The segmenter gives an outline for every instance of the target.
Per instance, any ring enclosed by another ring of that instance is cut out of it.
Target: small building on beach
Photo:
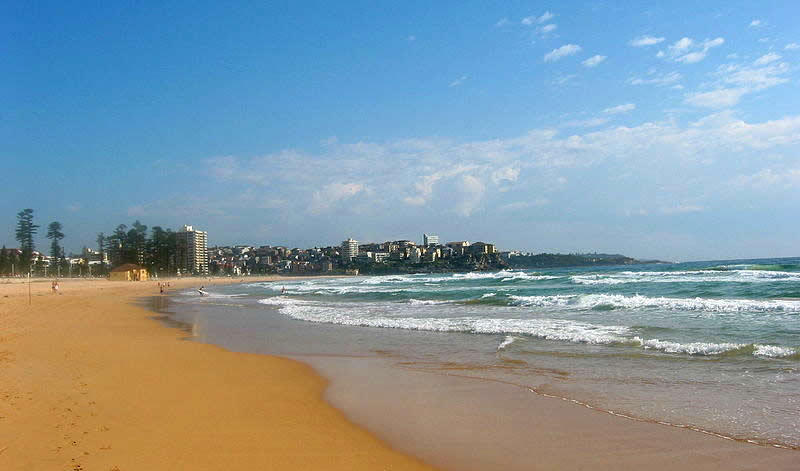
[[[147,281],[149,277],[146,269],[145,268],[135,264],[125,264],[111,270],[109,277],[109,281]]]

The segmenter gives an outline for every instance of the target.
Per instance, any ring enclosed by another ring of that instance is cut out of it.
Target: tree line
[[[159,226],[154,226],[148,234],[148,227],[137,220],[129,227],[124,224],[118,225],[114,231],[107,236],[102,232],[97,235],[98,250],[103,260],[106,253],[112,266],[117,266],[129,263],[145,266],[151,274],[171,275],[176,273],[177,234],[169,228],[165,229]]]
[[[106,275],[111,267],[131,263],[143,266],[149,270],[151,274],[171,275],[176,273],[177,234],[170,229],[154,226],[148,233],[148,227],[137,220],[130,225],[120,224],[108,236],[101,232],[96,236],[97,252],[93,260],[83,260],[77,271],[72,269],[72,275],[81,274]],[[17,213],[15,236],[19,244],[19,248],[7,249],[4,245],[0,251],[0,275],[50,275],[70,273],[70,265],[60,241],[65,237],[63,225],[55,220],[47,226],[46,238],[50,240],[50,264],[46,263],[41,253],[36,251],[35,238],[40,226],[34,223],[34,209],[26,208]]]

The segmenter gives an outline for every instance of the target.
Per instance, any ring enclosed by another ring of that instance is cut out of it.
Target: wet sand
[[[27,284],[0,282],[0,470],[61,470],[260,469],[419,470],[433,469],[416,459],[392,450],[383,442],[353,424],[322,399],[327,383],[307,365],[288,359],[230,352],[215,346],[179,340],[186,334],[150,319],[154,314],[135,304],[137,298],[158,293],[156,282],[61,281],[61,295],[50,294],[50,281],[32,283],[32,306],[28,306]],[[172,289],[211,283],[207,280],[171,281]]]
[[[424,462],[454,470],[563,469],[628,469],[635,466],[650,469],[797,469],[798,453],[725,440],[690,431],[622,419],[556,399],[538,396],[514,385],[498,385],[455,376],[432,375],[410,366],[399,371],[389,358],[302,358],[334,381],[330,384],[304,363],[273,356],[231,352],[220,347],[181,340],[185,333],[152,320],[154,315],[136,302],[159,291],[155,282],[62,281],[62,295],[51,295],[49,282],[33,283],[33,306],[27,306],[27,285],[0,283],[0,469],[28,470],[241,469],[431,469]],[[205,279],[172,282],[172,289],[212,284]],[[334,409],[326,399],[346,412]]]

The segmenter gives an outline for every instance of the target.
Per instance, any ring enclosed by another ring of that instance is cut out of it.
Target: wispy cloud
[[[607,118],[599,117],[582,120],[573,120],[567,121],[562,125],[568,127],[595,127],[600,126],[605,124],[610,120]]]
[[[667,214],[680,214],[700,212],[707,210],[702,206],[690,204],[677,204],[679,205],[672,206],[660,207],[660,212]]]
[[[759,28],[765,26],[766,26],[767,22],[760,19],[754,19],[750,22],[749,27],[752,28]]]
[[[635,47],[640,47],[653,45],[658,44],[664,41],[666,39],[663,37],[656,37],[647,35],[643,35],[633,39],[628,44]]]
[[[603,109],[603,112],[609,114],[615,114],[626,113],[636,109],[636,105],[633,103],[629,103]]]
[[[332,209],[336,207],[340,201],[349,199],[366,190],[364,185],[356,183],[332,183],[313,193],[311,203],[308,209],[311,214],[319,214]]]
[[[783,57],[776,53],[770,52],[760,57],[754,61],[754,65],[759,66],[768,64],[775,61],[779,60]]]
[[[550,33],[551,33],[557,29],[557,25],[555,24],[547,24],[536,28],[537,32],[542,36],[546,36]]]
[[[550,20],[556,16],[547,10],[546,12],[539,16],[529,16],[522,19],[521,23],[525,25],[542,24]]]
[[[796,43],[789,43],[783,48],[786,50],[799,50],[800,48],[800,44]]]
[[[768,54],[755,61],[755,66],[731,64],[721,65],[716,72],[717,80],[713,85],[716,89],[703,92],[696,92],[687,94],[684,101],[690,105],[708,108],[721,108],[730,107],[738,104],[741,98],[747,94],[767,89],[790,81],[786,76],[789,71],[789,65],[783,62],[778,62]],[[764,61],[760,60],[766,57]]]
[[[677,72],[673,71],[665,74],[658,74],[652,73],[645,77],[636,77],[629,79],[629,83],[633,85],[638,85],[649,84],[661,86],[670,85],[682,79],[682,75]]]
[[[451,87],[457,87],[461,85],[469,78],[468,75],[462,75],[462,76],[452,82],[447,86]]]
[[[582,50],[581,46],[573,44],[567,44],[553,50],[549,53],[544,56],[544,62],[552,62],[557,61],[565,57],[573,55],[581,51]]]
[[[606,60],[607,56],[599,55],[595,55],[581,62],[582,65],[589,68],[593,68],[601,63]]]
[[[747,91],[743,88],[724,88],[705,92],[696,92],[687,94],[684,101],[688,104],[699,107],[710,108],[724,108],[736,105]]]
[[[495,23],[495,27],[502,27],[507,25],[508,23],[509,25],[509,20],[506,18],[502,18]]]
[[[687,64],[692,64],[704,60],[711,49],[722,45],[726,41],[721,36],[714,39],[707,39],[699,43],[688,37],[683,37],[667,47],[666,52],[660,50],[656,57],[667,58],[676,62]]]

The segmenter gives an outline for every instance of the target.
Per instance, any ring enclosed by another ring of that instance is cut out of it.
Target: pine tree
[[[26,271],[30,271],[33,252],[35,247],[33,238],[37,232],[39,226],[33,223],[33,209],[28,208],[21,211],[17,214],[17,227],[15,233],[17,241],[19,241],[22,252],[20,272]]]
[[[0,275],[6,275],[9,271],[9,259],[5,245],[4,244],[0,253]]]
[[[60,222],[54,221],[49,224],[47,234],[47,238],[52,240],[51,245],[51,255],[53,258],[53,260],[57,260],[61,257],[63,257],[63,251],[60,245],[59,241],[65,237],[62,231],[62,226]]]

